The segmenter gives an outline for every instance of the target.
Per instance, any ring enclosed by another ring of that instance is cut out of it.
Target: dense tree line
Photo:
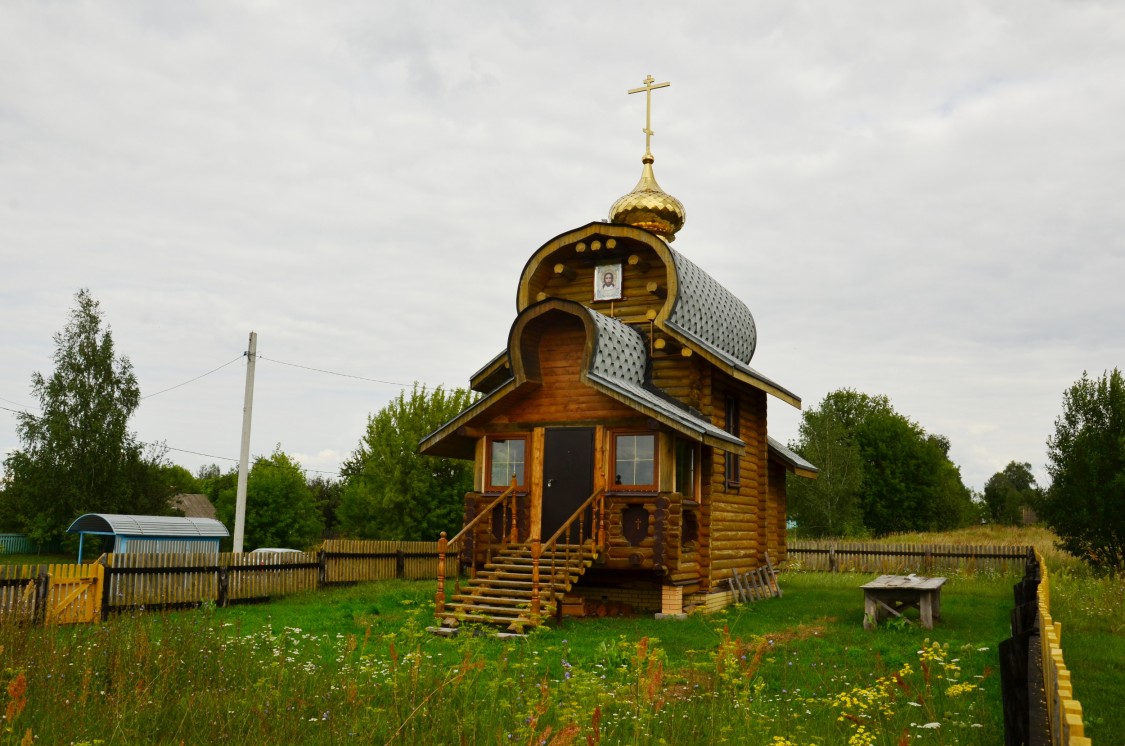
[[[473,395],[465,389],[444,390],[441,386],[431,390],[415,385],[410,392],[402,392],[368,420],[367,429],[356,450],[341,468],[344,484],[337,514],[341,531],[355,537],[406,540],[435,540],[441,531],[455,532],[462,524],[465,494],[471,489],[473,463],[465,460],[423,456],[418,453],[418,444],[423,437],[465,409],[473,400]]]
[[[798,438],[790,447],[821,470],[815,481],[791,476],[787,484],[790,514],[804,534],[842,536],[885,535],[891,532],[946,529],[970,524],[978,513],[956,467],[948,457],[950,442],[943,436],[927,433],[920,425],[894,410],[886,396],[873,396],[843,388],[827,395],[822,403],[803,412]]]

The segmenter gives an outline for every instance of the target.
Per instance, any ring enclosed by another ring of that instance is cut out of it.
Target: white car
[[[277,555],[293,553],[300,553],[300,550],[288,548],[264,547],[252,550],[249,554],[253,555],[257,555],[257,564],[261,565],[271,563],[271,555]]]

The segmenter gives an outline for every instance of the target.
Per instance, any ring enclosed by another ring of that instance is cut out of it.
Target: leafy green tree
[[[174,464],[168,464],[161,467],[160,473],[173,495],[180,494],[199,494],[201,489],[199,480],[195,477],[184,467]]]
[[[415,384],[411,392],[402,392],[368,420],[367,430],[358,447],[342,468],[345,484],[338,513],[340,531],[356,537],[407,540],[435,540],[441,531],[456,531],[462,522],[464,499],[472,484],[472,463],[463,460],[422,456],[416,450],[423,437],[459,413],[473,401],[472,395],[464,389],[445,390],[441,387],[429,391]]]
[[[787,485],[789,512],[803,533],[832,536],[855,536],[864,534],[862,507],[860,503],[863,483],[863,464],[855,434],[857,426],[871,412],[890,408],[887,397],[874,397],[846,389],[829,393],[818,407],[807,409],[803,413],[797,442],[790,444],[794,450],[819,468],[818,478],[814,480],[790,476]]]
[[[1011,461],[1003,470],[992,475],[986,483],[982,495],[990,517],[995,522],[1010,525],[1018,524],[1022,521],[1024,505],[1039,509],[1042,497],[1041,492],[1031,471],[1031,463]]]
[[[790,447],[822,470],[816,481],[790,477],[788,484],[790,512],[802,530],[814,535],[859,535],[948,528],[969,523],[974,513],[969,490],[963,485],[958,468],[948,460],[949,441],[942,436],[927,434],[921,426],[895,411],[886,396],[872,396],[844,388],[827,395],[820,405],[804,412],[797,442]]]
[[[27,533],[33,540],[44,542],[59,538],[74,519],[86,512],[168,514],[171,492],[160,471],[166,467],[162,445],[145,447],[127,427],[140,402],[140,391],[129,359],[116,356],[110,328],[104,325],[99,305],[86,288],[77,292],[67,327],[55,335],[54,371],[48,378],[37,372],[32,375],[32,394],[38,399],[41,415],[17,414],[17,434],[23,445],[5,458],[6,484],[0,506],[0,520],[7,528]]]
[[[305,549],[315,544],[323,534],[323,522],[300,465],[288,457],[278,446],[271,456],[256,458],[248,474],[247,481],[244,545],[247,550],[260,547],[283,547]],[[237,494],[237,471],[231,471],[232,479],[217,482],[212,487],[217,493],[215,501],[217,517],[229,528],[233,529]]]
[[[1125,475],[1125,382],[1119,369],[1115,369],[1092,381],[1086,373],[1064,393],[1062,414],[1056,419],[1054,434],[1048,438],[1048,471],[1052,478],[1043,507],[1043,517],[1058,535],[1063,548],[1096,566],[1119,572],[1125,570]]]
[[[337,532],[339,521],[337,514],[339,510],[344,490],[344,484],[342,480],[328,478],[322,475],[317,475],[309,479],[308,486],[313,495],[324,524],[324,530],[327,536],[332,536]]]

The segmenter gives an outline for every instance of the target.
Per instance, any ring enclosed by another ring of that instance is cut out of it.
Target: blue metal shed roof
[[[109,534],[127,536],[141,536],[155,538],[189,538],[193,537],[220,538],[229,537],[229,533],[225,526],[216,519],[178,517],[90,513],[82,516],[75,520],[68,529],[68,533],[82,533]]]

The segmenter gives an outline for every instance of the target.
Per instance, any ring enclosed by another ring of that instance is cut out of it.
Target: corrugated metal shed
[[[179,517],[112,514],[97,514],[91,513],[82,516],[75,520],[68,529],[68,533],[93,533],[155,538],[188,537],[213,537],[224,538],[229,536],[229,532],[223,524],[216,519]]]
[[[90,513],[84,515],[73,521],[67,532],[80,534],[79,561],[81,561],[84,537],[88,534],[114,537],[114,553],[218,553],[220,539],[228,537],[229,533],[225,526],[217,520],[209,518],[156,516]]]

